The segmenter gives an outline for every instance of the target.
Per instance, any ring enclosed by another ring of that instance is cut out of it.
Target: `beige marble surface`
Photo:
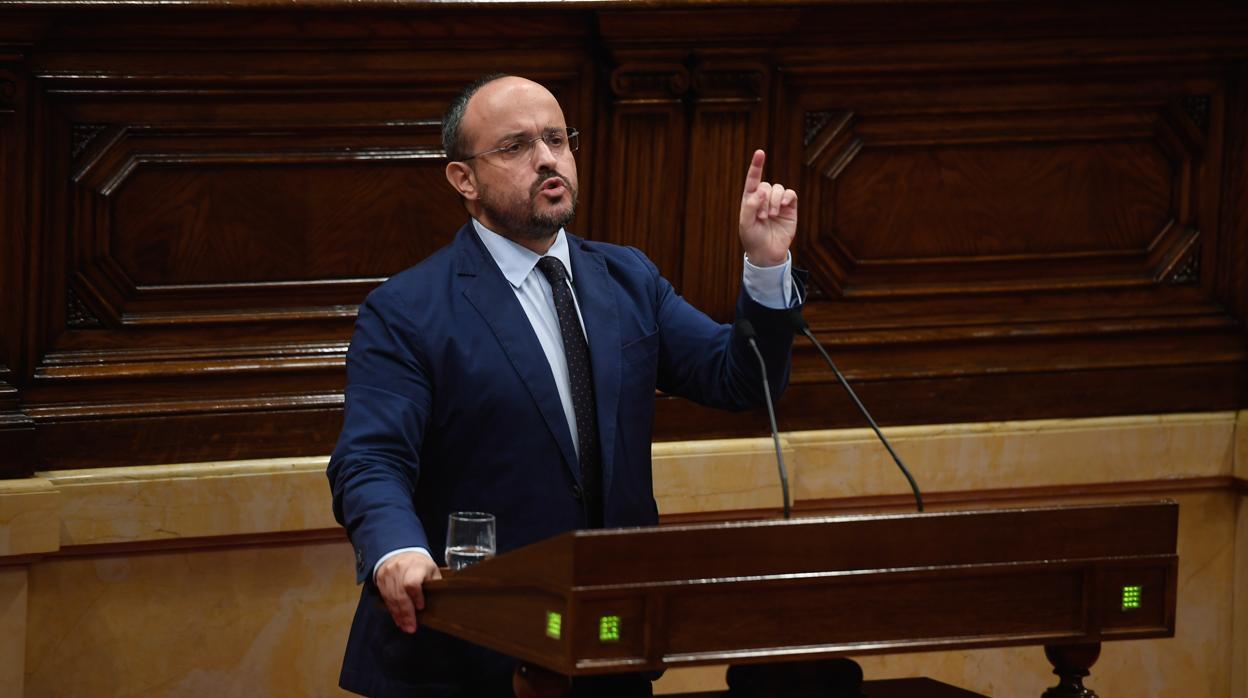
[[[158,697],[176,698],[238,696],[345,696],[336,686],[348,625],[359,593],[352,572],[352,550],[345,542],[116,556],[63,558],[31,566],[26,687],[27,696]]]
[[[779,510],[782,506],[781,487],[779,483],[774,443],[771,438],[655,443],[652,449],[653,472],[656,500],[662,514],[673,514],[704,511],[724,511],[773,508]],[[782,439],[782,451],[787,462],[794,458],[791,449]]]
[[[326,457],[258,460],[227,463],[207,463],[53,471],[36,474],[61,493],[61,541],[64,546],[322,529],[338,526],[332,517],[329,489],[325,474]]]
[[[25,480],[0,482],[0,547],[0,556],[54,550],[61,545],[86,545],[333,528],[323,457],[42,472]],[[1233,455],[1248,429],[1236,434],[1236,413],[1201,414],[889,428],[888,434],[926,492],[943,492],[1231,475]],[[779,508],[780,494],[771,439],[761,438],[654,444],[655,495],[664,514]],[[794,501],[906,493],[906,483],[868,429],[786,433],[782,440]]]
[[[13,480],[0,480],[0,561],[5,557],[49,552],[57,550],[60,544],[60,492],[52,485],[41,477]]]
[[[884,432],[925,492],[951,492],[1225,476],[1231,475],[1235,440],[1235,412],[1199,414],[896,427]],[[789,433],[784,436],[794,451],[795,499],[822,499],[908,493],[908,484],[870,429],[845,430]]]
[[[1235,541],[1235,562],[1232,587],[1234,611],[1232,615],[1233,635],[1231,648],[1232,684],[1231,698],[1248,698],[1248,496],[1241,494],[1237,502]]]
[[[1238,412],[1235,431],[1235,448],[1233,470],[1234,476],[1248,481],[1248,410]]]
[[[25,651],[27,630],[27,604],[28,592],[27,569],[23,566],[0,567],[0,635],[0,695],[24,696]]]

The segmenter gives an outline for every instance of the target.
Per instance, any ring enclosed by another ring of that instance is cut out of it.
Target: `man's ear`
[[[475,172],[465,162],[453,161],[446,166],[445,174],[448,182],[465,200],[474,201],[478,198],[478,193]]]

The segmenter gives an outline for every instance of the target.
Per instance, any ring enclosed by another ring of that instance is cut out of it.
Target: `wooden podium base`
[[[989,698],[983,694],[976,693],[927,678],[909,678],[865,681],[861,685],[861,695],[867,698]],[[655,698],[738,698],[728,691],[713,691],[691,693],[671,694]],[[826,694],[825,698],[833,698]]]
[[[851,659],[836,659],[822,661],[764,665],[739,665],[730,667],[728,673],[729,691],[719,691],[670,694],[671,698],[988,698],[983,695],[926,678],[916,678],[863,681],[861,669]],[[515,674],[513,685],[517,698],[566,698],[572,692],[567,677],[527,665],[522,665]]]

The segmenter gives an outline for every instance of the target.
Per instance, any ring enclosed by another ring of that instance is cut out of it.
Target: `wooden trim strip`
[[[1000,503],[1019,504],[1036,500],[1061,500],[1070,502],[1135,496],[1155,497],[1173,494],[1226,490],[1248,495],[1248,480],[1226,476],[1175,479],[1160,479],[1130,482],[1063,485],[923,493],[925,506],[950,509]],[[909,493],[871,496],[798,500],[793,505],[794,512],[803,516],[856,512],[886,513],[914,509],[914,499]],[[746,520],[758,518],[779,518],[781,509],[771,508],[710,512],[691,512],[660,517],[663,524]]]
[[[196,551],[224,548],[236,549],[245,548],[286,546],[330,542],[347,542],[344,529],[336,528],[285,531],[158,540],[65,546],[58,551],[35,557],[43,558],[58,557],[104,557]]]
[[[1248,479],[1238,477],[1234,477],[1232,480],[1232,489],[1242,496],[1248,496]]]

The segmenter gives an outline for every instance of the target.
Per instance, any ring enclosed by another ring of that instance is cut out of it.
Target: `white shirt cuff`
[[[380,557],[373,569],[373,580],[375,585],[377,572],[383,563],[396,555],[408,552],[418,552],[423,554],[433,560],[432,555],[427,549],[419,547],[407,547],[394,550],[387,553]]]
[[[794,300],[792,273],[791,253],[786,253],[786,260],[781,264],[769,267],[759,267],[751,263],[748,256],[744,256],[743,285],[746,292],[756,303],[772,309],[786,309],[795,305]]]

